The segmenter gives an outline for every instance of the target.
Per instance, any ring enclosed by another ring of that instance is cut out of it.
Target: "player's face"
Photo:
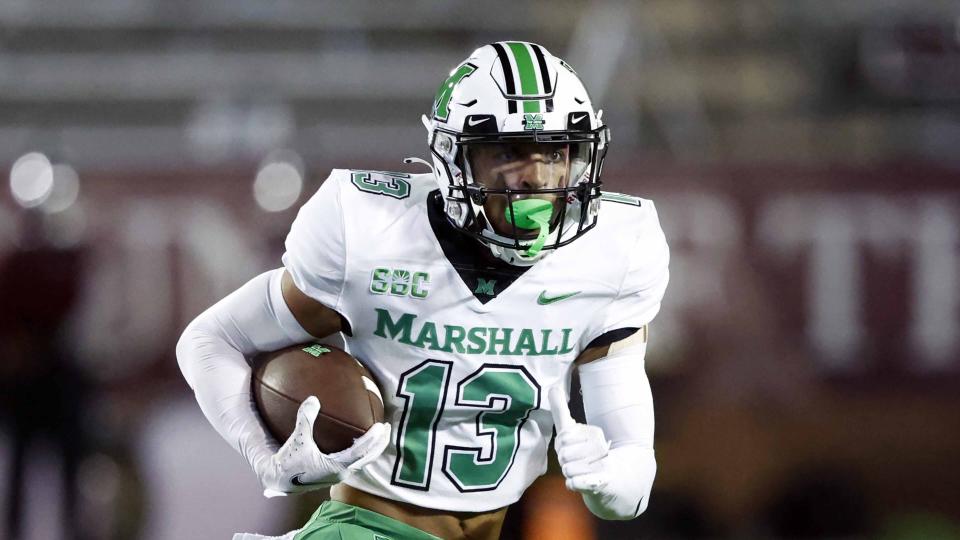
[[[484,144],[471,147],[468,154],[474,181],[489,189],[536,190],[567,187],[569,181],[570,159],[569,144],[563,143],[512,143],[508,144]],[[489,194],[484,205],[484,212],[495,231],[506,236],[512,236],[514,231],[505,214],[508,202],[507,196],[500,194]],[[509,196],[511,201],[532,198],[550,200],[554,207],[554,220],[558,217],[562,194],[517,193]],[[519,228],[521,238],[536,237],[536,231]]]

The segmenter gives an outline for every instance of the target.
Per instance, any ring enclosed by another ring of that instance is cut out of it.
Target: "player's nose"
[[[531,159],[521,171],[520,182],[520,189],[543,189],[549,182],[549,168],[541,159]]]

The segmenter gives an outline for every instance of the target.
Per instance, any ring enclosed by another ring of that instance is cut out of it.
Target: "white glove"
[[[554,445],[563,474],[566,479],[566,487],[572,491],[596,493],[602,491],[609,481],[604,466],[604,459],[609,455],[610,445],[600,427],[577,423],[570,413],[565,393],[560,386],[554,386],[548,390],[548,399],[557,433]]]
[[[313,436],[313,426],[321,407],[318,397],[310,396],[299,407],[294,432],[280,448],[264,465],[263,470],[257,470],[266,497],[283,496],[290,493],[298,493],[330,486],[352,473],[358,471],[378,457],[389,443],[391,430],[388,423],[376,423],[349,448],[332,454],[323,454],[316,445]]]
[[[612,448],[600,427],[577,423],[570,414],[566,398],[566,393],[559,385],[548,390],[548,400],[557,430],[555,448],[568,489],[579,492],[590,511],[601,519],[614,520],[633,519],[645,510],[656,469],[656,464],[653,449],[630,444]]]

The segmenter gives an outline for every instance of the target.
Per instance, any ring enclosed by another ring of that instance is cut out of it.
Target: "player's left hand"
[[[602,492],[609,482],[609,472],[605,462],[610,450],[610,444],[606,439],[602,430],[598,427],[579,423],[571,416],[566,398],[566,393],[560,384],[550,388],[547,395],[557,432],[554,446],[566,481],[566,487],[571,490],[586,493],[596,494]]]
[[[320,451],[313,437],[313,427],[321,407],[318,398],[310,395],[299,407],[294,431],[289,438],[271,458],[263,471],[257,471],[264,489],[264,496],[273,497],[313,490],[333,485],[348,475],[358,471],[378,457],[390,442],[390,425],[384,422],[375,424],[364,434],[355,440],[351,447],[335,453],[325,454]]]

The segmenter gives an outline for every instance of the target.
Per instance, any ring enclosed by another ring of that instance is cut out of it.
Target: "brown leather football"
[[[253,359],[252,391],[259,413],[269,431],[280,444],[287,440],[295,427],[298,408],[305,399],[312,395],[319,399],[321,408],[314,426],[314,438],[320,450],[326,454],[349,448],[355,439],[363,434],[374,424],[383,420],[383,403],[372,376],[367,369],[354,358],[342,350],[328,345],[303,344],[259,355]],[[365,378],[374,384],[365,383]]]

